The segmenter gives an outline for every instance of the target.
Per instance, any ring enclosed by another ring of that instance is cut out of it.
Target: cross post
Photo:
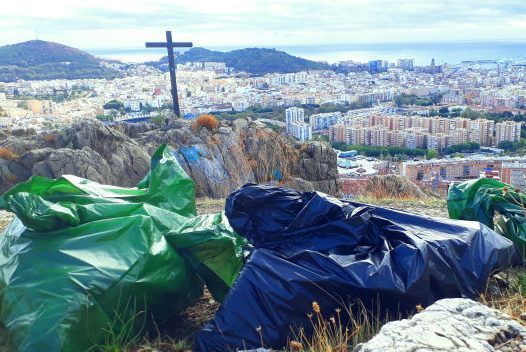
[[[156,48],[163,47],[167,48],[170,76],[171,85],[171,89],[173,104],[174,113],[179,117],[181,117],[180,112],[178,97],[175,67],[175,64],[173,48],[178,47],[192,47],[194,43],[188,42],[172,42],[172,35],[171,31],[166,31],[166,42],[147,42],[146,45],[147,48]]]

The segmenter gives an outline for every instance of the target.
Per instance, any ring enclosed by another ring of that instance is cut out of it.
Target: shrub
[[[210,114],[206,114],[199,116],[196,120],[194,124],[195,128],[199,128],[204,127],[210,130],[212,130],[218,128],[219,124],[219,123],[218,119],[214,116]]]
[[[44,141],[48,143],[54,143],[56,138],[55,139],[55,135],[51,134],[45,134],[43,137]]]
[[[0,158],[2,158],[8,160],[13,160],[18,159],[19,156],[13,151],[11,149],[3,147],[0,147]]]

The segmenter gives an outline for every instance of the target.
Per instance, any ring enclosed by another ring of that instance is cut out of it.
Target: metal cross
[[[173,48],[180,47],[192,47],[194,43],[190,42],[172,42],[172,36],[171,31],[166,31],[166,42],[147,42],[146,45],[147,48],[158,48],[163,47],[167,48],[171,85],[171,90],[173,103],[173,107],[175,114],[179,117],[181,117],[180,112],[178,97],[176,78],[174,56]]]

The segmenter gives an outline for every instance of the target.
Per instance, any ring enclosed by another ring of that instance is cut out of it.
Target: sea
[[[277,46],[272,48],[284,51],[292,55],[316,61],[324,61],[330,63],[335,63],[340,61],[351,60],[359,62],[366,62],[370,60],[386,60],[390,62],[395,62],[401,58],[413,58],[416,66],[428,65],[434,57],[436,65],[446,63],[454,65],[465,61],[488,60],[526,60],[526,37],[524,41],[477,41],[426,43],[396,43],[374,44],[347,44],[325,45]],[[151,61],[157,60],[167,54],[163,49],[148,49],[140,47],[136,48],[104,49],[83,49],[96,56],[108,59],[114,59],[129,63]],[[211,50],[226,51],[243,48],[244,47],[206,47]]]

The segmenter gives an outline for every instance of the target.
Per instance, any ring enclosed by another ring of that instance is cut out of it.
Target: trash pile
[[[482,179],[467,181],[450,187],[448,194],[448,210],[450,218],[454,219],[458,219],[479,221],[488,226],[507,238],[512,240],[523,253],[526,254],[526,192],[494,179],[487,179]]]
[[[308,315],[315,300],[328,316],[341,306],[352,307],[358,303],[370,310],[386,315],[410,313],[418,304],[426,306],[446,297],[475,297],[483,290],[490,274],[522,261],[513,243],[481,223],[432,218],[358,203],[341,201],[318,192],[302,193],[284,188],[248,184],[227,197],[225,214],[196,215],[194,184],[181,168],[169,147],[161,146],[153,156],[150,173],[134,189],[106,186],[73,176],[64,176],[55,180],[37,176],[17,185],[0,197],[0,208],[13,212],[17,216],[0,238],[0,336],[6,336],[13,351],[87,351],[102,342],[107,332],[126,328],[131,336],[141,331],[152,319],[158,323],[176,314],[200,297],[206,285],[216,300],[224,302],[214,319],[196,336],[195,350],[205,352],[269,347],[279,349],[286,345],[292,327],[310,327]],[[251,252],[245,264],[244,249]]]
[[[152,159],[151,171],[137,188],[129,189],[103,185],[73,176],[66,176],[53,180],[41,177],[35,177],[12,188],[0,198],[0,208],[14,212],[17,217],[0,237],[0,324],[7,336],[9,346],[15,351],[85,351],[102,341],[107,331],[125,331],[132,337],[153,318],[156,322],[160,322],[187,307],[202,295],[205,283],[216,300],[222,300],[243,266],[242,246],[245,241],[235,234],[222,214],[196,216],[194,184],[179,165],[170,148],[163,146],[157,150]]]
[[[255,248],[215,318],[196,337],[196,350],[205,352],[255,348],[262,346],[279,349],[286,345],[293,327],[311,327],[307,313],[311,311],[312,302],[316,301],[328,318],[339,308],[360,301],[367,309],[384,315],[409,313],[419,304],[425,306],[445,297],[476,297],[485,287],[486,281],[493,272],[520,262],[520,258],[511,242],[480,223],[431,218],[363,204],[343,202],[316,192],[301,193],[291,190],[259,185],[247,185],[228,196],[226,204],[226,214],[233,229],[249,241]]]

